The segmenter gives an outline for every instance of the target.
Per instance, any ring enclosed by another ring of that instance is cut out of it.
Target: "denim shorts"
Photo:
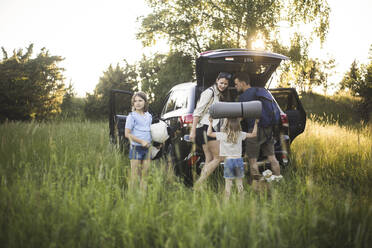
[[[146,160],[148,157],[148,153],[149,149],[145,147],[134,145],[130,145],[129,158],[131,160]]]
[[[224,178],[232,179],[239,178],[243,178],[244,176],[244,165],[243,158],[235,158],[237,159],[231,158],[226,158],[224,162]]]

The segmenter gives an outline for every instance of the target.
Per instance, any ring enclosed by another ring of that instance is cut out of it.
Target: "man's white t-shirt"
[[[247,132],[242,132],[241,133],[238,137],[237,142],[236,144],[230,143],[227,142],[227,134],[223,132],[216,132],[216,139],[220,141],[220,156],[231,157],[241,157],[242,153],[242,141],[246,139]]]

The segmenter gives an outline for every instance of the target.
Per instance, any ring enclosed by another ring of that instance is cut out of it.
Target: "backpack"
[[[205,109],[202,114],[203,115],[208,111],[214,100],[215,90],[214,92],[213,86],[206,88],[212,91],[212,95],[208,103],[206,108]],[[216,132],[217,131],[219,132],[221,128],[222,119],[221,121],[221,118],[218,124]],[[201,118],[199,121],[200,123]]]
[[[212,91],[212,95],[208,102],[207,106],[206,107],[202,113],[202,116],[209,111],[209,108],[213,102],[214,98],[214,93],[215,93],[212,87],[212,86],[208,88],[206,88]],[[201,120],[200,118],[199,122]]]
[[[265,128],[268,127],[273,127],[274,132],[274,136],[276,130],[279,126],[280,122],[280,111],[278,107],[278,106],[269,92],[264,88],[257,88],[259,87],[255,88],[255,98],[262,103],[262,112],[260,120],[258,125]]]

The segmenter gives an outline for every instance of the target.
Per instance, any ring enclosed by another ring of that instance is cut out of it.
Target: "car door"
[[[128,147],[129,141],[125,137],[125,125],[127,116],[131,111],[131,99],[134,92],[115,89],[110,91],[109,108],[109,127],[110,133],[109,131],[110,139],[111,143],[119,146],[121,150],[124,150],[124,147]],[[125,151],[129,151],[126,148]]]
[[[167,160],[172,166],[176,175],[181,177],[186,185],[192,185],[192,167],[188,164],[190,152],[192,151],[192,143],[186,141],[184,137],[185,135],[189,134],[192,123],[192,113],[195,106],[195,91],[196,83],[185,83],[174,86],[170,91],[165,99],[163,109],[161,115],[161,119],[167,123],[169,127],[170,138],[165,145],[165,153]]]
[[[296,89],[292,88],[278,88],[274,89],[269,89],[271,93],[280,107],[286,114],[288,119],[289,127],[289,131],[290,143],[300,134],[304,131],[306,124],[306,113],[304,109],[297,93]]]
[[[171,141],[177,160],[181,160],[189,154],[191,145],[186,143],[183,139],[184,135],[189,133],[187,126],[184,122],[186,117],[190,115],[190,104],[191,106],[190,99],[191,99],[190,95],[194,87],[186,87],[186,85],[182,87],[174,87],[169,93],[166,98],[163,109],[161,114],[161,118],[166,122],[171,130]]]

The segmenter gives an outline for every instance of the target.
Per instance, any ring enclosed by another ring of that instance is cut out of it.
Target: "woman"
[[[227,90],[229,81],[231,78],[231,74],[224,72],[220,72],[218,76],[214,85],[208,88],[202,92],[199,100],[193,114],[193,122],[190,134],[190,140],[202,147],[205,155],[205,165],[209,165],[203,167],[202,173],[205,174],[205,173],[209,175],[219,164],[221,160],[219,153],[219,142],[214,138],[207,136],[207,131],[209,124],[209,108],[213,103],[221,101],[227,101]],[[213,122],[213,131],[219,131],[221,124],[219,119],[215,119]],[[201,182],[200,178],[197,183]]]

